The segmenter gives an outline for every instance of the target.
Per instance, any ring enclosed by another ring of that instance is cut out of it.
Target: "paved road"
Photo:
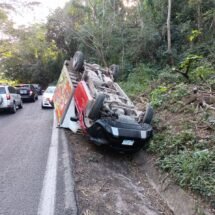
[[[18,110],[16,114],[0,113],[0,215],[33,215],[38,214],[40,215],[65,214],[69,211],[74,211],[69,214],[75,214],[74,203],[74,199],[67,199],[72,196],[73,187],[69,163],[70,156],[68,152],[68,147],[62,130],[58,129],[53,126],[53,111],[49,109],[43,111],[40,106],[40,100],[33,103],[24,103],[24,109]],[[67,194],[70,189],[70,196]]]

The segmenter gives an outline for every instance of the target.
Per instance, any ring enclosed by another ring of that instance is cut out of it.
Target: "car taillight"
[[[30,90],[29,93],[31,96],[33,93],[33,91]]]
[[[9,94],[6,95],[7,100],[10,100],[11,99],[11,95]]]

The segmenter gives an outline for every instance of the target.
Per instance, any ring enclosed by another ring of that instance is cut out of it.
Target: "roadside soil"
[[[146,175],[140,167],[135,158],[135,154],[131,155],[118,153],[108,148],[95,146],[83,135],[72,134],[71,132],[67,132],[67,136],[72,148],[73,160],[73,172],[75,183],[76,196],[79,212],[82,215],[117,215],[121,214],[126,215],[155,215],[162,214],[169,215],[173,214],[166,204],[152,187],[149,182]]]

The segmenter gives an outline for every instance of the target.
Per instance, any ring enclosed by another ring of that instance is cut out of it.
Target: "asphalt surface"
[[[41,110],[41,101],[37,101],[34,103],[24,103],[24,109],[18,110],[15,114],[5,113],[0,113],[0,215],[26,215],[45,214],[39,210],[39,206],[44,198],[42,192],[44,189],[44,178],[49,168],[54,168],[47,166],[48,157],[52,162],[52,157],[50,157],[50,149],[52,145],[53,115],[53,110],[49,109]],[[56,177],[51,178],[48,184],[56,185],[56,192],[53,192],[54,198],[54,203],[50,204],[53,208],[54,214],[66,214],[67,210],[71,210],[67,207],[71,205],[75,202],[70,203],[65,194],[69,188],[72,192],[71,184],[71,180],[67,180],[68,172],[64,173],[71,167],[65,166],[69,163],[68,159],[65,163],[65,158],[70,159],[67,148],[65,148],[66,141],[63,136],[63,130],[59,129],[57,130],[55,141],[59,146],[56,151],[56,164],[57,168],[56,173]],[[48,200],[53,197],[45,196]],[[52,181],[56,179],[56,183]]]

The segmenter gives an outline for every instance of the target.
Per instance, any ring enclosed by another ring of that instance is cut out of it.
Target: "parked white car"
[[[8,85],[0,85],[0,110],[8,110],[12,113],[16,113],[16,112],[19,107],[20,109],[23,108],[23,105],[21,97],[16,88],[13,87]]]
[[[54,92],[56,87],[54,86],[49,86],[44,92],[42,97],[42,101],[41,106],[43,108],[47,108],[45,107],[50,108],[54,108],[53,98]]]

